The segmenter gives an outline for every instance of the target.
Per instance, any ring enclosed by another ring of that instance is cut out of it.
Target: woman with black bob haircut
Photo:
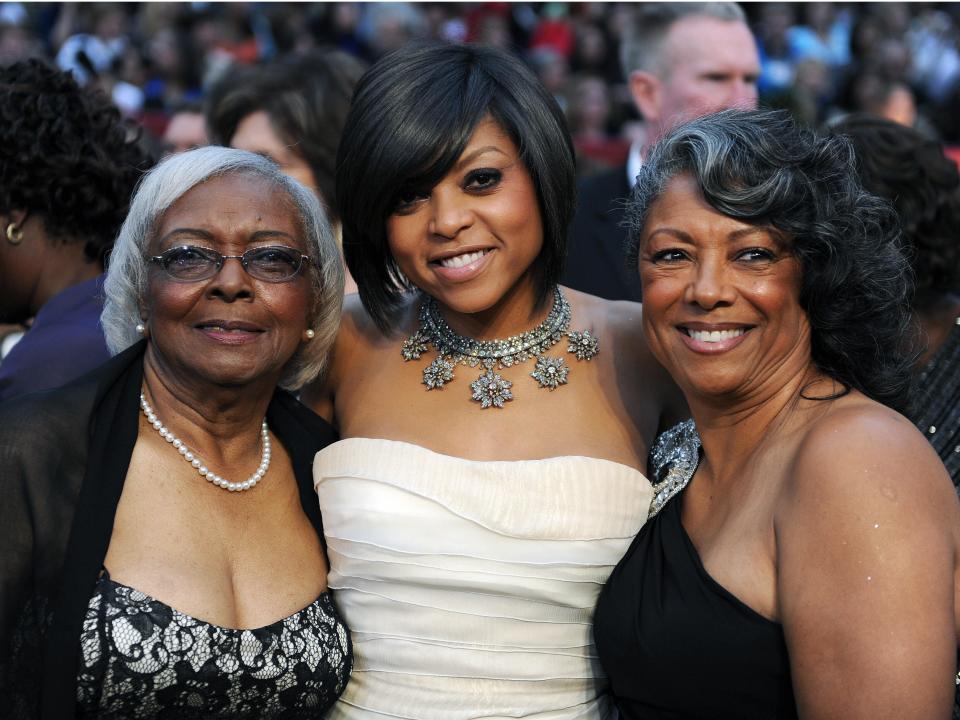
[[[575,208],[576,174],[572,143],[563,114],[546,89],[511,56],[491,48],[424,45],[399,54],[388,71],[366,74],[355,95],[353,108],[338,157],[337,208],[344,221],[345,252],[349,269],[363,289],[360,296],[369,314],[383,331],[391,328],[390,312],[411,288],[389,250],[384,220],[392,211],[400,193],[434,185],[456,164],[479,122],[489,114],[519,148],[519,155],[533,182],[543,225],[543,245],[536,262],[536,296],[539,307],[548,301],[561,273],[565,252],[567,230]],[[370,167],[378,168],[375,176],[368,173]],[[445,73],[434,66],[442,61]]]
[[[910,375],[910,275],[892,206],[860,187],[850,142],[801,130],[786,112],[729,110],[692,121],[663,138],[645,162],[628,210],[644,296],[644,331],[652,351],[684,392],[703,447],[690,483],[679,482],[661,512],[642,529],[600,595],[595,623],[598,651],[625,720],[660,715],[651,709],[667,709],[671,718],[736,717],[793,718],[949,718],[952,705],[958,631],[960,508],[942,463],[914,425],[894,410],[905,407]]]
[[[359,300],[348,298],[330,369],[321,383],[305,389],[303,400],[336,425],[343,439],[316,455],[314,475],[330,550],[332,587],[338,588],[338,605],[357,629],[354,639],[357,672],[332,717],[496,717],[607,718],[613,712],[593,660],[590,617],[599,587],[647,516],[654,489],[643,473],[656,431],[686,413],[674,387],[647,350],[640,332],[640,305],[608,301],[557,287],[574,199],[574,156],[563,116],[552,97],[517,58],[493,48],[431,44],[403,48],[377,62],[359,82],[338,154],[337,196],[346,260],[359,285]]]

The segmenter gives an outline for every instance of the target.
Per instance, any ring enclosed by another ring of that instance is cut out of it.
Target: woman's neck
[[[103,272],[102,265],[96,261],[91,261],[85,257],[82,243],[76,242],[55,243],[43,237],[45,258],[35,292],[31,300],[31,308],[33,316],[51,299],[68,288],[95,278]]]
[[[241,447],[250,444],[250,439],[256,437],[273,394],[277,379],[271,378],[243,387],[220,387],[199,377],[192,377],[163,360],[150,342],[144,360],[144,394],[159,419],[175,434],[188,445],[199,450],[219,445],[225,453],[229,453],[231,444],[238,443]]]
[[[778,374],[775,385],[759,389],[749,396],[733,401],[687,397],[704,449],[704,463],[715,482],[722,483],[726,477],[739,477],[743,466],[749,462],[770,437],[780,436],[807,420],[811,413],[823,412],[828,404],[820,400],[840,394],[844,391],[839,383],[823,375],[812,364],[787,375]]]
[[[502,339],[529,331],[538,325],[546,318],[552,306],[553,299],[552,292],[545,303],[537,303],[536,290],[531,280],[522,280],[509,290],[491,307],[474,313],[463,313],[438,303],[440,311],[445,321],[456,333],[473,339],[482,340]]]

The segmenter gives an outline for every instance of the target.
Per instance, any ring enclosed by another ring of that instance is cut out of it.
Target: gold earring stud
[[[11,221],[6,228],[6,237],[9,243],[13,245],[18,245],[22,242],[23,236],[23,232],[22,227]]]

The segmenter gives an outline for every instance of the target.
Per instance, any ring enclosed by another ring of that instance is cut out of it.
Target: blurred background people
[[[207,145],[208,141],[206,122],[202,106],[198,103],[185,103],[174,110],[161,139],[163,152],[167,154],[176,154]]]
[[[542,70],[562,98],[567,75],[600,77],[606,83],[610,99],[609,134],[616,140],[642,144],[648,125],[640,117],[629,87],[629,72],[624,74],[617,61],[635,16],[656,10],[656,3],[355,3],[145,3],[120,6],[107,4],[2,2],[0,6],[0,54],[10,62],[35,55],[79,59],[83,42],[117,48],[91,72],[84,63],[71,65],[109,93],[120,87],[115,100],[158,138],[181,102],[203,100],[219,76],[235,66],[260,65],[322,47],[334,47],[367,62],[404,43],[427,39],[488,43],[511,51]],[[955,5],[901,2],[848,4],[760,2],[741,6],[761,45],[762,75],[758,88],[763,104],[796,110],[805,123],[819,123],[855,109],[850,81],[862,73],[878,74],[911,89],[919,117],[926,120],[929,129],[949,145],[960,143],[959,113],[952,111],[960,101],[959,11]],[[605,163],[591,157],[577,170],[580,178],[605,170]],[[798,88],[794,78],[799,64],[808,65],[804,86]]]
[[[56,63],[61,70],[71,72],[78,83],[85,85],[95,80],[103,73],[110,71],[120,61],[129,42],[127,35],[128,14],[124,6],[113,3],[91,3],[89,9],[89,32],[78,32],[67,37],[57,52]],[[65,7],[61,23],[70,24],[79,7]]]
[[[640,289],[636,269],[627,267],[624,251],[626,236],[623,226],[623,205],[648,147],[675,124],[700,114],[727,107],[756,107],[760,66],[756,45],[742,10],[734,3],[649,3],[640,7],[632,21],[620,50],[621,64],[634,102],[643,119],[643,136],[632,144],[625,164],[589,179],[579,187],[579,202],[573,223],[563,284],[608,299],[640,300]]]
[[[68,72],[59,71],[36,59],[0,68],[0,226],[0,323],[23,323],[33,317],[31,328],[0,363],[0,401],[33,390],[55,387],[99,365],[109,357],[99,322],[103,265],[127,210],[134,186],[153,160],[137,143],[137,130],[126,124],[105,95],[81,88]]]
[[[630,145],[628,141],[611,133],[612,105],[610,90],[603,78],[595,75],[585,74],[574,76],[568,83],[566,113],[578,161],[578,173],[594,174],[608,168],[620,166],[625,162]]]
[[[909,416],[934,446],[960,492],[960,176],[956,165],[943,155],[941,145],[911,128],[882,118],[865,115],[851,115],[830,126],[831,132],[848,137],[854,145],[860,178],[866,190],[892,201],[898,213],[915,277],[916,290],[912,305],[922,336],[924,351],[918,362]]]
[[[350,105],[353,88],[365,68],[364,63],[341,51],[331,50],[298,55],[261,67],[241,67],[227,73],[210,92],[206,112],[209,129],[213,142],[264,155],[277,162],[283,171],[313,190],[328,211],[339,237],[339,223],[333,210],[335,165],[339,141]],[[347,292],[355,292],[357,286],[348,278]]]
[[[124,114],[142,126],[144,142],[159,155],[167,125],[178,136],[186,118],[178,113],[185,104],[208,102],[219,77],[288,60],[323,47],[334,47],[360,61],[370,61],[392,47],[419,40],[490,43],[512,52],[532,66],[567,112],[572,124],[586,128],[576,144],[582,210],[578,214],[567,282],[620,297],[640,297],[634,273],[620,263],[621,209],[629,184],[623,158],[623,147],[632,147],[631,163],[638,165],[644,145],[653,139],[650,103],[641,118],[630,67],[621,68],[616,58],[629,51],[636,19],[653,28],[672,6],[655,3],[520,3],[147,3],[116,5],[89,3],[0,3],[0,55],[7,63],[31,57],[72,57],[78,73],[87,73],[92,87],[101,87]],[[865,110],[896,118],[943,142],[947,156],[960,161],[960,5],[920,3],[855,3],[841,4],[743,3],[741,15],[718,26],[730,32],[683,49],[664,28],[643,46],[655,54],[672,50],[681,63],[722,49],[755,57],[743,31],[745,25],[757,33],[762,71],[757,88],[763,106],[786,108],[805,125],[817,126],[852,111]],[[90,72],[80,60],[83,43],[119,48]],[[653,74],[662,93],[677,96],[676,74]],[[721,12],[725,3],[688,3],[678,13]]]

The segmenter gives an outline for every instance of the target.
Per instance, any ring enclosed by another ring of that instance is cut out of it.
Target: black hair
[[[799,302],[808,317],[811,330],[811,356],[817,368],[840,383],[900,411],[907,408],[913,357],[910,297],[912,291],[910,265],[902,248],[898,220],[890,203],[864,190],[857,176],[852,145],[843,137],[820,137],[798,125],[786,111],[725,110],[681,125],[657,144],[642,168],[628,206],[631,260],[636,264],[641,232],[650,208],[670,180],[683,172],[692,175],[707,203],[720,213],[754,225],[771,227],[788,240],[793,255],[800,261],[802,276]]]
[[[212,88],[206,106],[206,116],[212,139],[216,144],[229,145],[242,119],[258,111],[265,112],[278,136],[294,148],[295,153],[304,159],[310,167],[325,205],[332,212],[335,193],[335,167],[338,144],[347,115],[354,86],[366,67],[362,61],[340,50],[319,50],[301,55],[290,56],[269,65],[232,69]]]
[[[855,150],[860,179],[867,190],[891,201],[897,210],[916,279],[916,295],[913,306],[923,309],[944,295],[960,292],[960,173],[955,163],[945,156],[941,145],[914,129],[874,116],[860,114],[849,116],[830,126],[830,132],[848,137]]]
[[[337,209],[342,222],[344,251],[347,264],[358,285],[364,307],[382,330],[390,330],[389,314],[409,289],[388,248],[385,225],[402,188],[435,186],[457,161],[479,122],[489,115],[512,139],[537,191],[544,233],[543,246],[534,267],[538,302],[543,304],[560,278],[566,247],[566,236],[575,202],[575,167],[572,143],[562,112],[554,99],[519,59],[502,50],[482,45],[411,44],[382,58],[359,80],[337,160]]]
[[[22,209],[41,218],[51,241],[83,243],[85,256],[91,261],[103,262],[127,213],[132,193],[143,172],[153,165],[153,159],[138,144],[137,134],[104,94],[82,89],[69,72],[62,72],[35,58],[0,68],[0,212]]]

